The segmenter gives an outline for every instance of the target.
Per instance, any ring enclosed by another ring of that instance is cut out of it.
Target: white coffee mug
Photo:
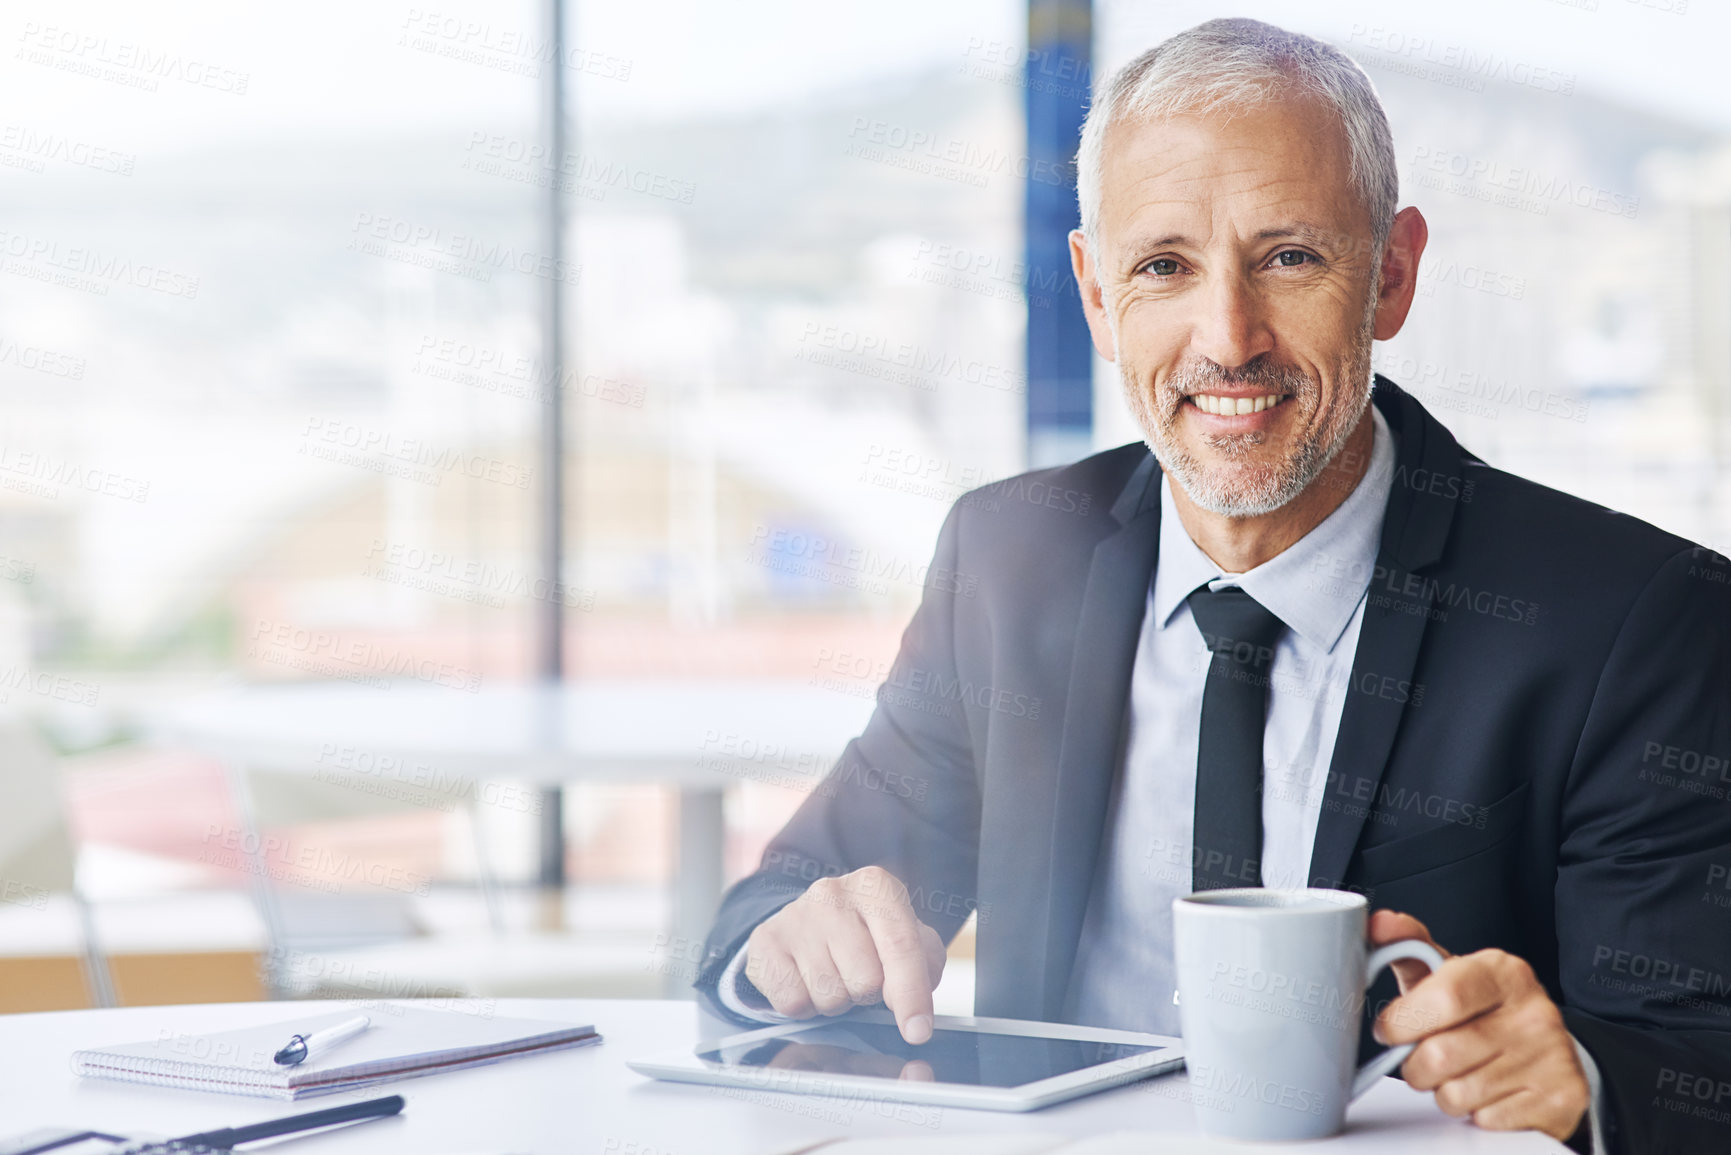
[[[1367,944],[1368,903],[1362,894],[1322,889],[1276,890],[1248,888],[1200,892],[1174,900],[1175,951],[1181,1027],[1196,1119],[1204,1135],[1259,1140],[1312,1139],[1340,1132],[1348,1104],[1404,1061],[1412,1046],[1391,1047],[1358,1070],[1353,1070],[1366,989],[1377,973],[1395,960],[1416,959],[1436,970],[1445,960],[1428,942],[1407,939],[1370,951]]]

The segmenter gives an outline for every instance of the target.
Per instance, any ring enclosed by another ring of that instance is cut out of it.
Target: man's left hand
[[[1422,963],[1406,961],[1394,963],[1402,994],[1380,1014],[1373,1032],[1385,1044],[1417,1043],[1401,1070],[1410,1086],[1435,1093],[1437,1104],[1449,1115],[1470,1117],[1475,1124],[1489,1130],[1540,1130],[1565,1143],[1575,1134],[1588,1108],[1591,1094],[1561,1014],[1524,960],[1494,948],[1455,958],[1438,948],[1448,961],[1432,975]],[[1415,938],[1435,945],[1426,927],[1412,916],[1384,910],[1373,913],[1368,932],[1375,945]]]

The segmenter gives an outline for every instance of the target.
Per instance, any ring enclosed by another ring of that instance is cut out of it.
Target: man
[[[1169,901],[1193,889],[1230,885],[1347,887],[1372,898],[1374,941],[1426,936],[1456,954],[1436,974],[1402,963],[1400,997],[1370,1000],[1384,1042],[1418,1041],[1402,1073],[1447,1111],[1493,1129],[1537,1129],[1582,1148],[1635,1152],[1731,1150],[1731,969],[1731,913],[1718,905],[1731,861],[1731,563],[1680,538],[1489,468],[1392,383],[1370,374],[1371,343],[1403,328],[1428,233],[1417,209],[1396,210],[1397,174],[1386,120],[1364,73],[1332,47],[1251,20],[1215,20],[1169,40],[1117,73],[1091,109],[1078,162],[1082,223],[1070,244],[1095,347],[1114,362],[1147,441],[989,487],[959,502],[941,531],[934,565],[979,579],[970,596],[936,588],[925,595],[867,728],[723,905],[697,986],[735,1019],[811,1016],[883,1000],[911,1043],[926,1040],[946,940],[978,911],[977,1013],[1176,1033]]]

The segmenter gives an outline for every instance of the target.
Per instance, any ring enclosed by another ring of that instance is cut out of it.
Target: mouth
[[[1276,393],[1241,394],[1197,393],[1184,397],[1184,403],[1212,416],[1219,417],[1240,417],[1258,414],[1271,410],[1290,400],[1292,395]]]

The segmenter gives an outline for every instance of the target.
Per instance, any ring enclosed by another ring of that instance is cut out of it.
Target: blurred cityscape
[[[1021,255],[1023,53],[1015,20],[955,46],[951,63],[835,86],[774,110],[678,119],[582,116],[568,156],[545,155],[525,83],[521,115],[367,138],[267,133],[248,143],[132,154],[123,141],[70,136],[15,109],[0,145],[0,701],[44,727],[60,765],[80,884],[113,948],[157,941],[163,895],[217,894],[206,941],[250,958],[266,947],[244,861],[212,852],[212,832],[237,828],[233,783],[213,754],[166,739],[155,722],[173,702],[227,687],[321,680],[381,689],[417,682],[461,695],[529,677],[537,600],[565,605],[570,678],[796,681],[868,699],[924,586],[938,525],[959,495],[1023,467],[1025,309],[1079,307],[1067,270],[1025,270]],[[1731,137],[1610,101],[1583,85],[1521,83],[1346,42],[1378,83],[1393,124],[1405,202],[1420,205],[1432,228],[1412,320],[1375,361],[1488,461],[1731,551]],[[667,786],[596,783],[569,791],[570,926],[623,935],[625,971],[645,972],[643,942],[666,931],[678,804]],[[443,927],[482,927],[469,810],[410,804],[258,818],[267,832],[338,847],[426,885],[382,887],[397,916],[364,910],[365,938],[393,942]],[[534,567],[538,418],[553,388],[568,407],[566,574],[549,589]],[[744,781],[730,789],[725,852],[730,878],[746,870],[809,785]],[[508,887],[534,878],[533,813],[491,813],[492,880]],[[566,283],[571,364],[555,381],[540,360],[537,293],[549,276]],[[550,181],[564,189],[571,211],[568,253],[543,252],[535,206]],[[1096,445],[1136,439],[1105,366],[1097,375]],[[19,902],[0,910],[0,951],[39,955],[44,932],[19,929],[43,910]],[[451,60],[449,85],[520,83],[494,66]],[[294,878],[295,888],[367,896],[335,868]],[[570,989],[660,991],[668,970]],[[58,68],[55,45],[28,42],[16,69]],[[1128,26],[1098,54],[1115,62],[1141,46]]]

